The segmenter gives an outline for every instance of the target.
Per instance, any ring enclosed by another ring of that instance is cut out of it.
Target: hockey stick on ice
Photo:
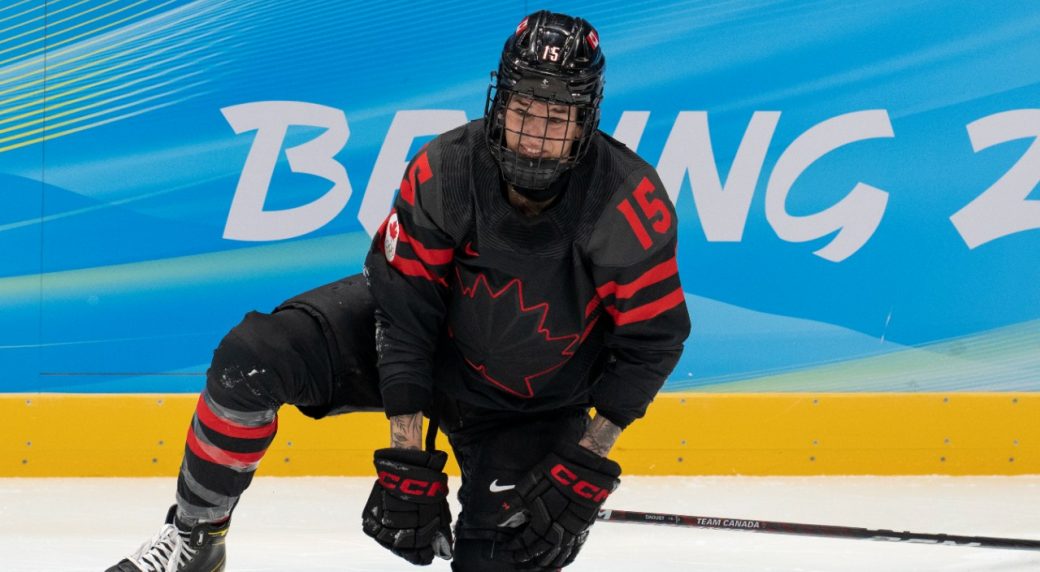
[[[954,545],[976,547],[1030,550],[1040,550],[1040,540],[921,533],[839,526],[698,516],[602,509],[598,512],[598,520],[609,522],[623,522],[699,528],[731,530],[822,537]]]

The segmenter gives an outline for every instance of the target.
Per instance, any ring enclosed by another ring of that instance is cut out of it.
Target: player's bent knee
[[[207,376],[207,391],[215,398],[229,406],[244,400],[252,405],[259,401],[266,407],[276,407],[290,400],[301,377],[312,368],[320,368],[323,363],[313,364],[310,347],[323,344],[324,340],[310,316],[295,310],[286,310],[270,314],[251,312],[223,338],[215,350]]]

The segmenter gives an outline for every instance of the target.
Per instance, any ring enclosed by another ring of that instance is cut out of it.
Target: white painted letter
[[[988,242],[1011,234],[1040,228],[1040,201],[1026,199],[1040,180],[1040,109],[1023,109],[1002,112],[985,117],[971,123],[966,127],[975,152],[1002,143],[1019,139],[1032,138],[1033,142],[1019,160],[999,179],[979,196],[949,218],[969,248],[973,249]]]
[[[399,187],[409,160],[408,152],[415,138],[430,135],[437,135],[464,124],[467,120],[463,110],[413,110],[397,112],[390,126],[383,145],[377,158],[359,210],[358,219],[370,236],[374,235],[391,209],[395,192]]]
[[[711,143],[707,112],[681,111],[666,142],[657,169],[671,199],[675,203],[685,175],[689,173],[694,200],[707,240],[715,242],[739,242],[742,238],[752,198],[771,139],[780,116],[780,112],[755,112],[734,157],[725,185],[721,182]]]
[[[613,134],[614,138],[628,147],[631,151],[637,151],[640,142],[650,115],[650,111],[624,111],[621,116]]]
[[[837,263],[849,257],[865,244],[877,229],[887,205],[888,193],[864,183],[858,183],[849,194],[832,207],[808,216],[793,216],[787,213],[785,204],[787,196],[796,179],[813,163],[824,155],[849,143],[874,138],[889,138],[895,136],[886,110],[867,110],[844,114],[819,123],[798,137],[779,158],[767,184],[766,197],[766,218],[780,238],[790,242],[807,242],[838,231],[832,241],[814,253],[827,260]]]
[[[344,167],[334,159],[349,137],[349,129],[346,118],[341,110],[311,103],[290,101],[262,101],[226,107],[220,110],[237,134],[253,130],[257,132],[242,171],[231,206],[223,236],[228,239],[247,241],[264,241],[286,239],[306,234],[320,228],[335,218],[347,203],[351,194],[351,187]],[[286,154],[291,171],[320,177],[333,183],[332,188],[320,198],[308,204],[283,210],[265,211],[263,207],[280,150],[290,124],[326,128],[322,134],[303,144],[287,149]]]

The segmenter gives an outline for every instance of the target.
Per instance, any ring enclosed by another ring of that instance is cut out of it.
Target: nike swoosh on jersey
[[[497,493],[505,491],[514,489],[516,485],[499,485],[496,478],[489,486],[489,490],[493,493]]]

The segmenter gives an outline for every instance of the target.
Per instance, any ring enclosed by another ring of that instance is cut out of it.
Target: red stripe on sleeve
[[[597,292],[602,299],[614,294],[619,299],[630,298],[644,288],[662,281],[678,273],[677,261],[675,256],[653,267],[629,283],[620,285],[614,280],[596,288]]]
[[[441,277],[433,275],[425,265],[419,261],[405,258],[400,255],[396,255],[390,262],[391,266],[403,274],[411,276],[424,278],[432,282],[436,282],[446,287],[447,283],[445,279]]]
[[[405,232],[403,225],[400,230],[400,241],[411,245],[419,259],[428,265],[441,265],[450,263],[453,260],[454,252],[452,248],[438,249],[428,248],[416,238]]]
[[[451,263],[455,254],[452,249],[433,249],[425,247],[421,242],[407,234],[399,220],[395,226],[397,235],[394,241],[409,244],[420,260],[405,257],[394,249],[391,257],[386,249],[387,232],[393,229],[388,228],[388,223],[395,214],[397,209],[393,209],[390,215],[383,223],[378,231],[376,241],[384,243],[384,257],[391,266],[401,273],[409,276],[420,277],[447,287],[447,281],[441,276],[436,276],[427,266]]]
[[[193,428],[189,428],[186,443],[189,448],[195,455],[208,462],[236,469],[253,469],[266,453],[266,449],[257,453],[236,453],[227,451],[200,441],[195,434]]]
[[[196,414],[199,420],[210,429],[230,437],[248,439],[259,439],[269,437],[277,431],[277,418],[270,423],[260,426],[249,426],[238,424],[220,417],[209,408],[203,396],[201,394],[196,409]]]
[[[681,304],[684,300],[684,294],[681,288],[677,289],[655,301],[636,307],[626,311],[619,311],[613,306],[605,306],[605,310],[611,315],[614,321],[617,326],[622,326],[650,319],[659,315]]]

